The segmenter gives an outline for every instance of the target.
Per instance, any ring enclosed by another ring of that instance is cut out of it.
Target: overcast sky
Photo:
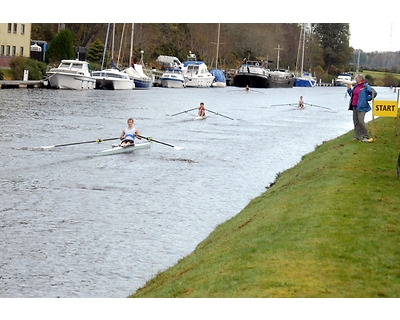
[[[367,27],[364,22],[357,23],[356,22],[350,24],[350,45],[355,49],[360,49],[365,52],[378,51],[400,51],[400,23],[382,22],[371,27]]]

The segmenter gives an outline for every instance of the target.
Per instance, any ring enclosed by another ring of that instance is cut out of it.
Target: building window
[[[5,52],[5,46],[3,45],[1,45],[0,50],[0,55],[3,56],[4,56]]]
[[[15,22],[13,25],[13,33],[16,34],[17,32],[17,25]]]
[[[7,45],[6,48],[6,56],[10,56],[10,49],[11,49],[9,45]]]
[[[13,46],[12,49],[12,56],[15,56],[16,54],[16,46]]]
[[[20,56],[23,56],[24,52],[24,48],[22,47],[20,47]]]
[[[21,34],[25,34],[25,24],[22,24],[21,27]]]
[[[12,24],[10,23],[8,23],[8,33],[11,33],[12,28]]]

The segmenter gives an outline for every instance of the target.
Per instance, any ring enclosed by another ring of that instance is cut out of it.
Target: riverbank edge
[[[400,181],[396,172],[399,153],[399,139],[395,137],[394,118],[380,118],[375,120],[375,142],[367,143],[352,140],[353,130],[333,140],[325,141],[293,167],[278,174],[276,179],[264,193],[254,199],[238,214],[220,225],[188,255],[166,270],[159,273],[129,297],[225,297],[229,298],[240,297],[400,297],[400,275],[398,268],[400,261],[400,215],[396,208],[400,207]],[[371,133],[372,121],[367,125]]]

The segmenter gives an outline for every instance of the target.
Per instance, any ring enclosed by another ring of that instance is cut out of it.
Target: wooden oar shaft
[[[213,111],[209,109],[205,109],[208,111],[214,114],[219,115],[226,118],[233,120],[235,120],[233,118],[229,117]]]

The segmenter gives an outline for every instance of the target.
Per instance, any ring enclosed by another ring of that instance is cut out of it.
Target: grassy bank
[[[375,125],[376,143],[353,142],[351,132],[318,146],[315,151],[304,156],[300,163],[282,173],[267,191],[252,201],[236,216],[216,228],[209,237],[199,244],[194,252],[181,260],[174,266],[158,274],[130,297],[379,297],[400,297],[400,182],[396,170],[399,153],[400,137],[394,142],[394,118],[378,118]]]

